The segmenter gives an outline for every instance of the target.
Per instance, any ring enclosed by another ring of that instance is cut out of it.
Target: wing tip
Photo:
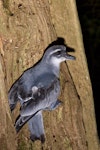
[[[20,116],[20,114],[16,119],[14,126],[15,126],[16,132],[17,134],[19,132],[22,127],[23,126],[20,126],[19,122]]]

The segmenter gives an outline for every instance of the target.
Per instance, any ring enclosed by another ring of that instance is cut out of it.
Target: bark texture
[[[85,56],[84,49],[81,32],[76,7],[75,0],[23,0],[2,0],[0,3],[0,147],[4,150],[66,150],[99,150],[99,146],[96,127],[95,118],[93,99],[91,84],[88,72],[87,64]],[[12,84],[22,73],[26,69],[30,67],[38,61],[41,57],[45,48],[52,42],[56,40],[59,37],[63,38],[68,46],[75,49],[75,53],[72,54],[76,56],[76,61],[71,61],[67,63],[63,63],[61,66],[61,93],[60,98],[63,102],[62,106],[61,106],[56,110],[52,112],[44,112],[44,120],[46,136],[46,141],[44,145],[41,145],[39,141],[32,143],[29,139],[29,134],[27,128],[27,124],[17,136],[13,126],[15,118],[18,113],[18,108],[11,115],[9,108],[7,98],[7,92]]]

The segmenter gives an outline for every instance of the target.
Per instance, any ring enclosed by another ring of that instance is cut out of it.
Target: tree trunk
[[[87,65],[79,22],[76,7],[75,1],[71,0],[23,0],[2,0],[0,3],[0,86],[0,148],[3,150],[41,150],[39,149],[48,150],[67,150],[71,149],[76,150],[99,150],[99,144],[97,134],[94,109],[93,98],[90,79],[89,77]],[[44,50],[51,42],[55,41],[59,37],[60,40],[64,39],[66,44],[70,47],[75,49],[75,53],[72,54],[76,56],[76,61],[71,61],[67,63],[62,63],[61,68],[61,93],[60,98],[63,102],[62,106],[51,112],[44,112],[44,121],[46,136],[46,141],[44,145],[41,145],[39,141],[32,143],[29,138],[29,134],[26,124],[17,136],[13,125],[18,113],[19,105],[16,110],[11,115],[8,103],[7,96],[7,92],[16,79],[21,75],[24,70],[30,67],[38,61],[42,56]]]

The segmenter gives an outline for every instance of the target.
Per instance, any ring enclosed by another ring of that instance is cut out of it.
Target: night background
[[[86,55],[88,64],[89,71],[92,84],[93,93],[94,99],[95,108],[96,118],[98,132],[99,140],[100,138],[100,101],[99,103],[100,99],[100,51],[99,47],[100,41],[100,0],[76,0],[78,12],[80,22],[82,30],[84,44],[85,50]]]

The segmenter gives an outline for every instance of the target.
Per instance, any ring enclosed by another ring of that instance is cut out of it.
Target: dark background
[[[82,30],[84,44],[85,50],[86,55],[89,69],[90,77],[91,79],[93,92],[94,98],[95,109],[96,117],[97,126],[99,139],[100,139],[100,103],[99,105],[100,101],[100,51],[99,47],[100,41],[100,0],[76,0],[77,7],[78,11],[79,18]]]

